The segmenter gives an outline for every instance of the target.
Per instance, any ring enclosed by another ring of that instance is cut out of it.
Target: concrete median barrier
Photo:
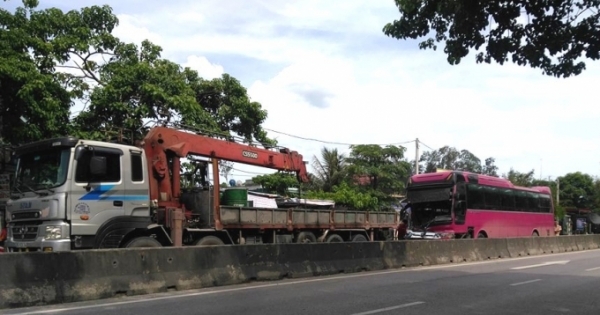
[[[99,250],[53,253],[0,253],[0,308],[9,308],[102,299],[123,295],[135,295],[180,290],[194,289],[244,283],[252,281],[265,281],[286,278],[297,278],[407,267],[456,263],[600,248],[600,235],[571,236],[512,239],[437,240],[314,244],[283,244],[220,246],[196,248],[159,248]]]

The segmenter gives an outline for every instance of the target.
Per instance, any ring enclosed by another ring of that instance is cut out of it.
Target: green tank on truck
[[[257,243],[371,241],[388,239],[399,225],[396,212],[370,212],[328,209],[268,209],[252,206],[246,190],[234,188],[220,193],[218,161],[224,160],[295,173],[299,181],[307,181],[306,164],[299,153],[285,148],[264,148],[208,136],[197,130],[184,130],[174,127],[158,126],[150,129],[145,138],[136,145],[80,139],[73,137],[54,138],[23,145],[15,150],[17,165],[10,198],[6,206],[7,238],[4,245],[7,252],[40,251],[50,252],[100,248],[190,246]],[[180,170],[181,158],[186,158],[195,166],[193,173],[182,176]],[[210,167],[215,177],[211,184],[208,179]]]

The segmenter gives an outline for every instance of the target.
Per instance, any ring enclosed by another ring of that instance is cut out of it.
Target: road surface
[[[2,310],[0,314],[58,314],[62,315],[81,314],[97,315],[204,314],[285,315],[306,314],[377,315],[400,314],[442,314],[446,315],[489,314],[600,314],[600,250],[587,251],[480,262],[362,273],[325,277],[269,282],[178,292],[43,307]]]

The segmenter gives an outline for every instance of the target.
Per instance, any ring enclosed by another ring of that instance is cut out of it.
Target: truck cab
[[[137,229],[146,230],[151,224],[150,200],[146,158],[142,149],[134,146],[105,142],[83,140],[71,137],[64,137],[39,141],[19,147],[15,151],[17,162],[10,200],[6,204],[7,238],[4,245],[7,252],[34,251],[43,251],[48,252],[90,248],[111,248],[120,247]]]

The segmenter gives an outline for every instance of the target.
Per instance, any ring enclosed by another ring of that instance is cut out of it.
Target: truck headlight
[[[45,238],[48,239],[61,239],[62,237],[62,230],[60,226],[46,226],[46,233]]]

